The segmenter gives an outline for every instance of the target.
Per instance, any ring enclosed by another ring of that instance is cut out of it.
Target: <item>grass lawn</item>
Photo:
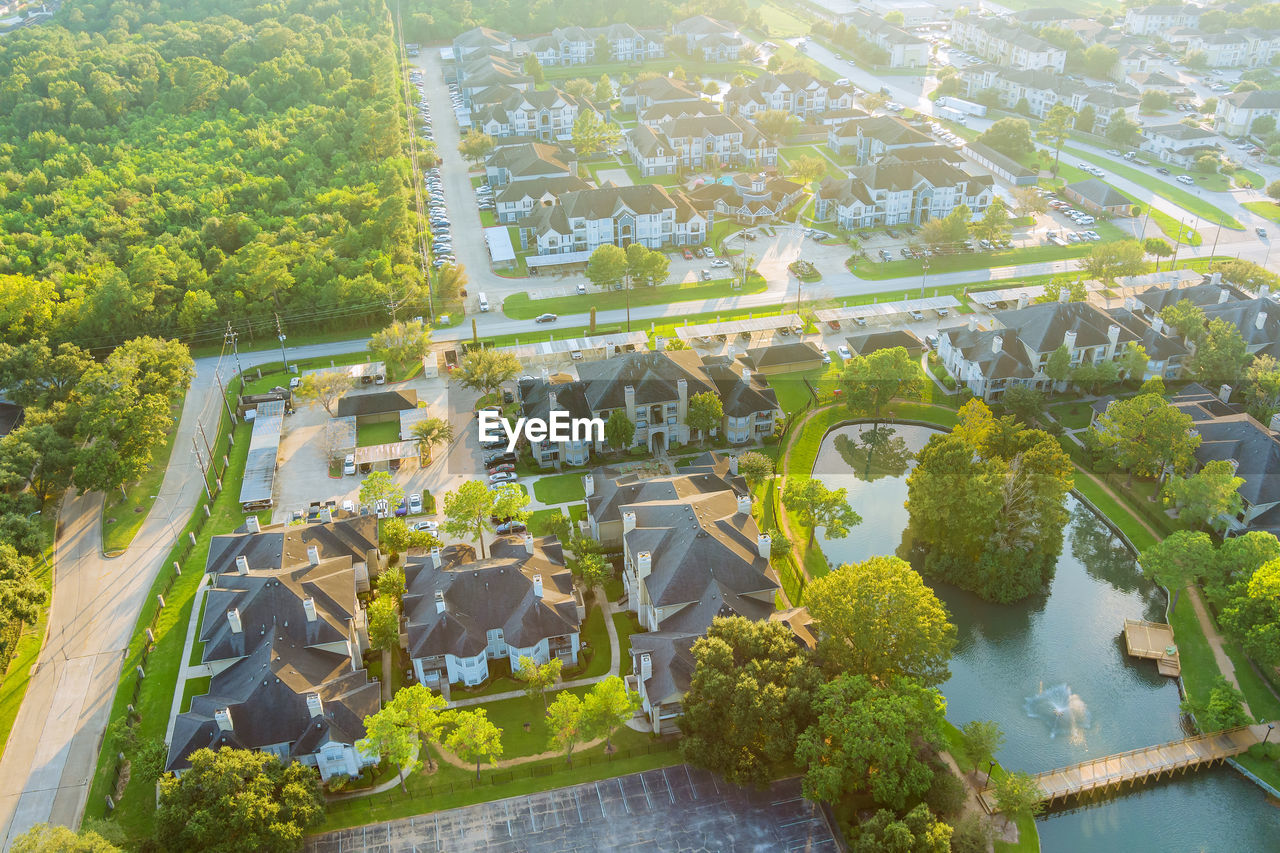
[[[124,495],[117,491],[108,492],[103,507],[102,524],[103,548],[105,553],[112,554],[127,548],[145,520],[161,487],[169,460],[172,454],[178,425],[186,394],[170,405],[171,425],[166,435],[164,445],[154,451],[146,472],[139,480],[127,487]]]
[[[1128,179],[1210,222],[1221,223],[1226,227],[1240,230],[1244,227],[1240,222],[1212,204],[1168,181],[1133,167],[1120,164],[1105,158],[1064,147],[1063,153],[1091,162],[1115,174]]]
[[[1233,184],[1238,187],[1243,187],[1247,184],[1249,188],[1265,189],[1267,182],[1260,174],[1251,170],[1241,167],[1237,167],[1231,176]]]
[[[591,650],[591,659],[583,671],[565,675],[567,679],[602,677],[609,672],[611,646],[605,621],[605,611],[599,606],[591,606],[580,632],[581,642]]]
[[[31,672],[40,654],[48,618],[48,607],[45,606],[35,624],[25,625],[20,633],[5,670],[0,678],[0,757],[2,755],[30,681]],[[50,545],[46,548],[42,561],[35,566],[33,578],[48,595],[52,593],[52,566],[53,538],[56,521],[55,507],[51,505],[40,515],[40,524]]]
[[[1093,243],[1080,243],[1066,246],[1044,245],[990,252],[978,252],[929,258],[929,272],[934,274],[981,269],[1083,257],[1091,251]],[[921,260],[915,259],[901,259],[889,261],[858,260],[852,272],[859,278],[866,280],[880,280],[922,274]],[[1107,223],[1100,223],[1093,226],[1104,239],[1112,239],[1119,235],[1106,231],[1117,228]]]
[[[481,225],[484,227],[491,227],[499,224],[496,216],[496,212],[492,210],[479,210]]]
[[[520,320],[531,319],[547,312],[561,314],[586,313],[593,307],[600,311],[627,308],[627,291],[602,292],[592,287],[587,294],[534,300],[524,293],[511,294],[503,301],[503,312],[510,318]],[[767,289],[767,282],[760,276],[752,276],[744,287],[735,288],[731,279],[714,280],[710,282],[692,281],[660,286],[630,290],[630,307],[635,308],[645,306],[687,301],[701,301],[762,292]]]
[[[1251,201],[1242,203],[1245,208],[1258,215],[1275,222],[1280,222],[1280,204],[1269,201]]]
[[[818,387],[819,380],[829,372],[838,375],[838,370],[832,371],[835,366],[833,361],[833,365],[813,369],[806,371],[775,374],[766,377],[768,384],[775,390],[781,410],[789,416],[798,411],[811,401],[812,395],[805,380]]]
[[[549,504],[559,504],[582,500],[586,497],[581,475],[569,473],[542,477],[533,484],[534,495],[539,501]]]
[[[558,508],[550,508],[533,511],[528,519],[527,524],[530,533],[536,537],[546,536],[550,531],[550,522],[556,518],[564,518],[564,513]]]
[[[1075,429],[1087,427],[1090,422],[1092,414],[1091,404],[1083,401],[1073,401],[1049,406],[1047,411],[1068,429]]]
[[[807,22],[790,11],[770,2],[756,3],[751,4],[759,15],[761,25],[769,36],[788,38],[809,34],[811,27]]]
[[[1180,223],[1171,216],[1159,210],[1153,208],[1149,211],[1151,219],[1172,242],[1199,247],[1203,241],[1201,234],[1192,228],[1192,222],[1186,222]]]
[[[184,682],[184,686],[183,695],[180,706],[180,713],[185,713],[190,710],[193,697],[208,693],[211,679],[208,675],[189,679]]]
[[[1023,816],[1016,821],[1019,832],[1019,839],[1016,844],[998,841],[994,845],[996,853],[1038,853],[1040,845],[1035,819],[1030,816]],[[959,729],[951,721],[945,720],[943,728],[943,734],[946,748],[962,771],[971,769],[975,762],[965,749]],[[991,770],[992,779],[1001,778],[1008,772],[997,762]]]
[[[624,677],[632,673],[632,661],[630,655],[630,644],[629,639],[632,634],[643,633],[643,629],[640,625],[634,613],[626,612],[612,614],[615,630],[619,638],[620,654],[620,676]]]
[[[400,426],[398,421],[385,421],[358,425],[357,432],[357,446],[361,447],[385,444],[399,441],[400,435]]]

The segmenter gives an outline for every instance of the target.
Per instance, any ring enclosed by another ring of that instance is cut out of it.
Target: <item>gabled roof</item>
[[[274,526],[253,534],[244,530],[212,537],[205,567],[209,573],[236,572],[236,557],[246,556],[251,570],[294,569],[309,564],[308,547],[319,547],[320,560],[326,560],[346,556],[354,563],[364,563],[368,550],[377,549],[377,518],[369,515],[339,518],[329,522],[296,526]]]
[[[758,370],[766,367],[807,363],[821,360],[823,352],[812,340],[779,344],[749,349],[740,358],[753,369]]]
[[[528,180],[515,181],[508,184],[495,194],[495,199],[498,204],[518,203],[528,199],[536,200],[556,197],[563,193],[587,189],[591,186],[580,178],[572,175],[559,175]]]
[[[949,338],[953,347],[960,351],[965,360],[975,365],[984,379],[1032,378],[1036,372],[1021,347],[1017,346],[1016,333],[1012,330],[1004,329],[984,331],[961,328],[941,331],[939,335]],[[996,348],[992,342],[999,338],[1000,348]]]
[[[1245,92],[1236,92],[1224,95],[1222,99],[1241,109],[1270,109],[1275,110],[1280,108],[1280,90],[1258,90]]]
[[[1150,126],[1143,129],[1147,136],[1160,136],[1179,141],[1195,141],[1215,138],[1216,134],[1201,128],[1178,123],[1164,125]]]
[[[924,343],[914,334],[906,329],[897,331],[875,332],[863,333],[849,336],[846,340],[851,352],[862,355],[866,355],[873,351],[898,347],[902,347],[912,354],[917,355],[923,351]]]
[[[1052,353],[1064,343],[1066,332],[1076,332],[1076,347],[1104,346],[1109,342],[1108,332],[1114,321],[1105,312],[1088,302],[1051,302],[1031,305],[1024,308],[993,312],[992,317],[1004,328],[1015,331],[1017,340],[1032,352],[1040,354]],[[1133,332],[1120,327],[1118,342],[1120,346],[1138,339]]]
[[[1104,208],[1131,204],[1131,200],[1100,179],[1090,178],[1067,185],[1064,189],[1075,192],[1082,198]]]
[[[575,171],[571,165],[576,162],[576,155],[570,150],[560,146],[541,143],[525,143],[495,149],[486,160],[486,168],[506,169],[512,176],[524,178],[545,175],[571,175]]]
[[[674,33],[683,34],[701,35],[706,36],[720,34],[731,33],[735,31],[733,26],[705,15],[699,14],[676,23],[672,28]]]
[[[417,392],[411,389],[363,393],[348,393],[339,400],[336,417],[354,417],[415,409],[418,405]]]
[[[580,625],[571,574],[565,566],[562,547],[554,535],[535,540],[532,555],[526,549],[524,542],[512,536],[493,543],[490,558],[476,561],[472,547],[459,545],[443,549],[441,566],[434,566],[431,556],[411,558],[406,570],[407,589],[404,605],[408,626],[409,652],[413,658],[450,654],[459,657],[473,657],[487,648],[489,630],[502,629],[505,643],[525,649],[547,638],[579,632]],[[542,595],[537,595],[533,577],[541,575]],[[436,593],[443,595],[444,612],[437,611]]]
[[[1214,460],[1230,460],[1236,463],[1236,475],[1246,480],[1238,491],[1249,504],[1254,506],[1280,502],[1280,437],[1251,416],[1223,403],[1203,386],[1193,382],[1171,400],[1172,405],[1191,416],[1202,440],[1195,453],[1198,462],[1202,465]]]

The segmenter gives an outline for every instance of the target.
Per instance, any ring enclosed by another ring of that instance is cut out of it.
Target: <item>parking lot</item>
[[[453,853],[592,853],[602,851],[757,851],[765,853],[780,851],[834,851],[840,849],[819,808],[801,797],[799,779],[779,782],[763,793],[731,786],[705,771],[685,765],[666,768],[380,824],[333,832],[311,838],[306,842],[307,853],[389,853],[432,850]]]

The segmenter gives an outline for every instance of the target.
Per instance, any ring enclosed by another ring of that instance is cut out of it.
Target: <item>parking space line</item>
[[[687,763],[683,765],[686,775],[689,782],[692,799],[696,801],[698,798],[698,793],[689,772],[689,766]]]
[[[674,792],[672,788],[669,780],[665,772],[666,768],[662,768],[661,771],[664,781],[665,786],[666,785],[671,803],[674,804],[675,800]]]
[[[619,789],[620,795],[627,812],[630,816],[631,812],[629,804],[627,801],[625,792],[622,787],[620,778],[616,778],[615,781]]]
[[[649,809],[652,810],[653,806],[652,801],[649,795],[649,791],[647,785],[644,774],[640,774],[640,778],[645,795],[647,804]]]

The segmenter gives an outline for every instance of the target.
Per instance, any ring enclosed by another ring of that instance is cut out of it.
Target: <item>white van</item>
[[[490,308],[487,296],[483,293],[479,293],[478,298],[479,310],[482,312],[488,312]]]

